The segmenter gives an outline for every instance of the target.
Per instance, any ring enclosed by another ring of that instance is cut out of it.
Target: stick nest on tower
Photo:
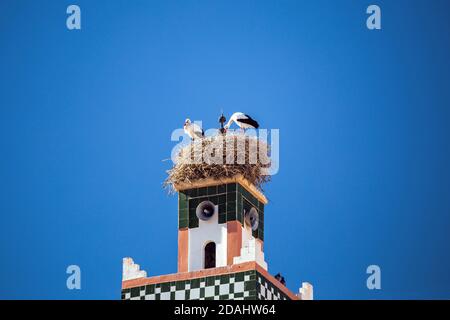
[[[240,175],[260,189],[264,183],[270,181],[269,169],[271,165],[271,161],[269,155],[269,148],[267,142],[257,138],[240,133],[228,133],[225,135],[220,134],[213,136],[194,140],[189,144],[181,148],[177,152],[174,160],[175,164],[171,169],[167,171],[168,176],[163,185],[171,191],[174,191],[179,184],[191,183],[199,180],[208,179],[218,180],[235,177]]]

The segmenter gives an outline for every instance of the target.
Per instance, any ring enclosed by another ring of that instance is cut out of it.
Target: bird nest
[[[173,160],[175,164],[171,169],[167,171],[168,177],[164,182],[164,186],[173,192],[177,185],[189,183],[205,179],[212,179],[220,181],[221,179],[230,178],[241,176],[260,189],[264,183],[270,181],[269,169],[271,165],[271,161],[269,155],[269,148],[267,142],[253,136],[249,136],[241,133],[228,133],[225,135],[220,134],[213,136],[194,140],[189,144],[182,147],[176,152]]]

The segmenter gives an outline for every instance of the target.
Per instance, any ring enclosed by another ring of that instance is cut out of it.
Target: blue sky
[[[177,256],[177,199],[161,189],[173,145],[169,134],[187,118],[202,120],[206,128],[215,127],[221,108],[228,115],[235,111],[247,112],[259,120],[263,128],[280,128],[280,171],[264,189],[270,201],[265,214],[265,252],[271,274],[282,272],[289,288],[296,291],[303,280],[313,283],[317,299],[363,299],[450,298],[450,153],[449,32],[449,1],[81,1],[7,1],[0,2],[0,258],[0,298],[120,299],[122,257],[132,256],[151,276],[176,272]],[[365,27],[367,5],[376,3],[382,9],[382,31],[370,31]],[[82,8],[82,31],[66,30],[66,7],[74,2]],[[373,263],[382,267],[382,290],[372,292],[366,288],[366,268]],[[81,266],[82,290],[66,289],[66,266],[73,264]]]

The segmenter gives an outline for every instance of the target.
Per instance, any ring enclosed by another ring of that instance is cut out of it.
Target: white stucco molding
[[[237,264],[245,262],[253,261],[257,262],[260,266],[266,270],[268,270],[268,266],[264,258],[264,253],[262,250],[262,244],[253,237],[247,241],[247,243],[243,245],[240,252],[240,256],[233,258],[233,264]]]
[[[123,281],[140,278],[147,277],[147,275],[146,271],[142,270],[140,270],[140,268],[139,264],[135,264],[132,258],[128,257],[124,258],[123,259],[123,270],[122,281]]]
[[[204,269],[204,249],[206,244],[213,241],[216,245],[216,267],[222,267],[227,265],[227,224],[218,224],[218,206],[216,205],[214,214],[210,219],[206,221],[199,219],[199,226],[196,228],[188,228],[188,272]]]
[[[299,290],[299,294],[298,295],[301,300],[313,300],[313,287],[310,283],[306,282],[304,282],[303,281],[302,286]]]

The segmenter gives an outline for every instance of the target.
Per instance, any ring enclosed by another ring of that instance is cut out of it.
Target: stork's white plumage
[[[184,125],[184,132],[188,135],[189,135],[192,140],[199,138],[203,138],[204,136],[204,132],[202,128],[198,125],[194,123],[192,123],[190,119],[186,119]]]
[[[228,122],[224,127],[227,131],[233,122],[239,127],[245,130],[246,129],[252,128],[257,129],[259,126],[258,122],[256,121],[248,115],[245,114],[241,112],[235,112],[230,118]]]

